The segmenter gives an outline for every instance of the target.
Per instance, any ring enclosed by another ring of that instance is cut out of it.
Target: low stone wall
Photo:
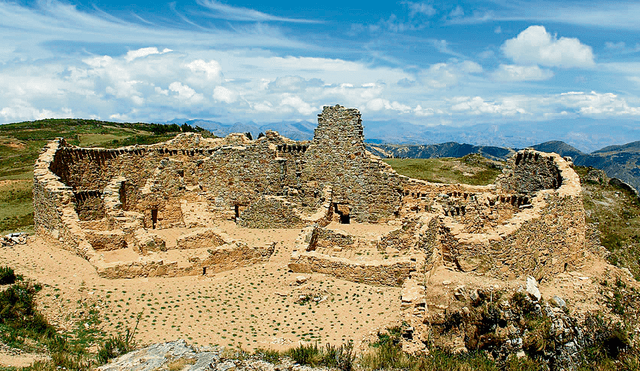
[[[375,285],[396,286],[402,286],[403,283],[417,267],[416,262],[407,257],[395,258],[377,262],[358,263],[348,259],[333,257],[313,252],[294,253],[288,266],[293,272],[306,273],[322,273],[350,281]]]
[[[58,139],[48,143],[34,165],[34,183],[33,187],[34,209],[34,221],[36,233],[45,239],[60,244],[63,248],[70,250],[87,259],[96,252],[86,239],[84,231],[79,225],[80,221],[75,209],[75,198],[72,188],[64,184],[59,177],[49,169],[57,164],[56,157],[60,146],[64,144],[63,140]]]
[[[176,241],[176,249],[192,249],[206,247],[215,247],[223,245],[227,243],[232,243],[231,238],[220,231],[215,230],[211,228],[208,228],[196,231],[179,236]]]
[[[98,261],[91,262],[97,267],[97,272],[101,277],[113,279],[164,276],[170,277],[204,275],[221,272],[268,261],[275,249],[275,243],[260,247],[251,247],[243,243],[234,243],[203,250],[197,255],[189,258],[188,264],[180,264],[175,261],[165,261],[159,257],[147,258],[143,257],[136,261],[106,263]]]
[[[309,245],[308,250],[314,250],[317,248],[331,248],[348,249],[353,248],[357,245],[354,237],[348,234],[323,228],[315,228],[315,235],[313,239],[314,243]]]
[[[108,251],[122,249],[128,247],[127,236],[123,231],[119,231],[87,231],[86,234],[87,239],[93,248],[97,251]]]

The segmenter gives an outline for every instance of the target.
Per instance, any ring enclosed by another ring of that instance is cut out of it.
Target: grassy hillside
[[[636,279],[640,281],[640,199],[632,192],[615,184],[610,184],[609,179],[602,170],[586,167],[576,166],[575,170],[580,175],[583,191],[583,201],[587,216],[587,222],[592,224],[599,232],[601,244],[609,251],[608,259],[611,263],[620,267],[628,268]]]
[[[183,131],[198,131],[207,136],[212,135],[199,127],[137,123],[119,123],[94,120],[72,119],[48,119],[42,120],[0,125],[0,234],[19,231],[31,232],[33,223],[32,188],[33,166],[41,150],[48,141],[62,136],[72,144],[87,147],[105,147],[110,148],[136,144],[150,144],[168,140]]]
[[[385,159],[384,161],[393,167],[399,174],[418,179],[439,183],[457,183],[475,185],[485,185],[493,183],[502,170],[502,163],[500,162],[489,160],[478,154],[472,154],[459,158],[442,158],[420,159]]]

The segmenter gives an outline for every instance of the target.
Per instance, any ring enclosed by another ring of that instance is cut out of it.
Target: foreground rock
[[[196,348],[187,344],[183,339],[175,341],[151,345],[145,348],[130,352],[97,369],[104,371],[123,371],[127,370],[138,371],[167,370],[178,370],[201,371],[209,370],[226,371],[259,370],[263,371],[290,370],[310,371],[319,369],[294,364],[288,359],[284,358],[281,363],[277,365],[255,358],[235,359],[227,357],[223,347],[208,347]]]

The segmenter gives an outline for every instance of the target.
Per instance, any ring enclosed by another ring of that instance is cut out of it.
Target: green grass
[[[32,232],[33,218],[32,181],[13,181],[8,183],[0,184],[0,234],[4,235],[8,233],[21,231]]]
[[[413,178],[438,183],[458,183],[474,185],[486,185],[495,182],[496,177],[501,173],[501,164],[484,158],[476,153],[459,158],[408,159],[383,159],[398,173]]]
[[[607,257],[609,262],[620,267],[627,267],[638,281],[640,279],[640,199],[627,190],[608,184],[608,178],[603,182],[595,182],[593,177],[588,176],[589,172],[597,171],[591,168],[576,166],[575,170],[581,178],[583,193],[583,202],[587,216],[586,221],[597,228],[600,242],[610,253]]]

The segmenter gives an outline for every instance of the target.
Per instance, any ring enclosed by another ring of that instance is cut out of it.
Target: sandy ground
[[[276,242],[276,250],[269,262],[212,275],[169,278],[106,279],[99,277],[90,263],[72,253],[32,236],[27,244],[0,249],[0,265],[9,265],[17,272],[42,284],[44,288],[38,295],[38,306],[53,324],[64,330],[73,330],[79,320],[88,316],[91,309],[97,310],[101,329],[112,334],[134,328],[139,313],[141,317],[135,338],[142,345],[184,338],[189,342],[199,345],[219,344],[249,350],[258,348],[287,349],[303,341],[336,344],[354,340],[357,349],[364,349],[363,340],[373,339],[378,331],[401,322],[401,288],[364,285],[338,279],[321,274],[303,274],[289,272],[287,266],[299,230],[261,230],[238,228],[233,222],[222,222],[217,225],[233,238],[255,246]],[[588,253],[580,270],[545,278],[540,284],[540,290],[546,300],[556,295],[565,299],[576,313],[595,310],[605,304],[600,281],[622,275],[621,271],[607,264],[601,257]],[[455,303],[454,290],[463,285],[470,288],[493,287],[497,290],[512,289],[524,284],[526,277],[507,281],[453,271],[441,265],[427,278],[427,307],[444,309]],[[397,227],[390,225],[332,225],[328,227],[371,238]],[[0,350],[0,365],[25,365],[34,360],[33,355],[24,354],[11,356]],[[179,235],[191,231],[182,227],[160,232],[171,245]],[[137,255],[126,250],[111,252],[113,259],[137,259]],[[633,279],[623,274],[624,280],[635,286]],[[305,283],[298,283],[299,276],[307,277]],[[300,297],[314,298],[302,303]]]
[[[98,310],[102,328],[108,332],[123,331],[134,327],[138,313],[142,313],[136,336],[138,343],[147,344],[183,338],[198,345],[219,344],[249,349],[261,348],[284,349],[297,345],[301,341],[338,344],[352,340],[358,347],[362,340],[376,334],[378,330],[397,323],[400,319],[400,288],[364,285],[337,279],[321,274],[298,274],[289,272],[287,266],[299,230],[253,230],[238,228],[232,223],[220,225],[231,237],[256,245],[276,241],[276,250],[269,262],[213,275],[167,278],[107,279],[99,277],[90,263],[72,253],[30,236],[28,244],[0,249],[0,265],[9,265],[18,273],[35,280],[44,286],[38,297],[39,308],[53,324],[70,331],[79,318],[86,317],[92,307]],[[166,231],[167,237],[173,238],[185,231]],[[371,226],[363,226],[367,233],[376,234],[376,229]],[[297,276],[307,276],[307,281],[301,284],[297,283]],[[303,303],[299,299],[306,295],[316,299]]]

